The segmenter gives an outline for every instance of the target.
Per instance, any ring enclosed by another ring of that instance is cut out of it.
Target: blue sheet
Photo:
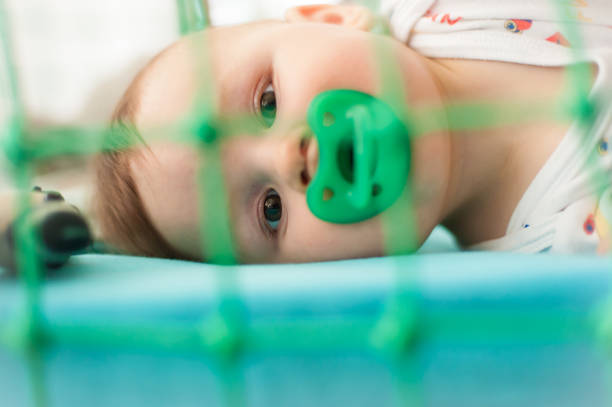
[[[43,355],[44,386],[51,406],[217,406],[234,396],[248,406],[387,406],[411,403],[430,406],[518,405],[543,406],[608,405],[609,341],[608,306],[611,259],[594,257],[452,252],[313,264],[244,266],[231,269],[187,262],[106,255],[78,256],[56,276],[46,281],[42,295],[45,320],[52,337]],[[26,359],[8,338],[23,308],[23,291],[17,280],[0,279],[0,382],[1,406],[27,406],[31,392]],[[218,276],[234,274],[240,313],[237,330],[243,352],[229,363],[220,357],[211,338],[211,322],[219,315],[220,293]],[[98,334],[78,335],[78,326],[98,327]],[[104,328],[116,333],[117,326],[128,329],[120,337],[104,333]],[[400,313],[390,313],[394,306],[400,297]],[[163,336],[165,330],[180,334]]]

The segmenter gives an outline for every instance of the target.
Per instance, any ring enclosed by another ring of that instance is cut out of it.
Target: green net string
[[[37,261],[35,236],[32,229],[28,227],[27,218],[30,211],[30,198],[28,192],[21,192],[18,199],[16,225],[16,263],[20,273],[23,288],[25,292],[25,302],[22,306],[21,316],[13,328],[15,332],[15,346],[18,352],[22,353],[26,361],[31,385],[32,402],[34,406],[43,407],[47,405],[47,398],[44,374],[44,314],[41,304],[41,276],[43,271],[41,262]],[[0,3],[0,45],[4,53],[3,58],[5,62],[5,75],[8,79],[8,93],[11,111],[7,120],[8,124],[3,139],[7,141],[3,146],[7,157],[12,160],[13,177],[18,188],[22,191],[27,191],[31,177],[29,164],[24,153],[20,147],[27,142],[24,138],[24,116],[18,92],[16,71],[11,58],[12,53],[10,38],[8,32],[8,21],[5,4],[3,0]]]
[[[245,322],[242,303],[236,279],[237,268],[230,266],[237,263],[237,255],[232,234],[233,228],[229,211],[230,207],[224,177],[222,161],[221,142],[235,134],[217,125],[216,117],[218,110],[215,97],[216,94],[213,65],[205,43],[201,41],[192,41],[191,46],[195,61],[196,92],[195,101],[188,120],[196,125],[191,132],[199,149],[200,156],[197,180],[200,206],[199,215],[202,249],[205,258],[217,265],[214,270],[216,287],[219,297],[215,312],[205,325],[203,339],[214,352],[214,366],[221,390],[222,402],[228,407],[237,407],[246,405],[245,391],[242,367]],[[199,23],[190,32],[203,28]]]
[[[207,0],[177,0],[177,7],[179,22],[179,31],[182,36],[203,30],[210,26],[210,22],[209,9],[207,5]]]
[[[382,313],[369,334],[372,348],[384,358],[388,359],[390,368],[393,374],[393,382],[396,404],[402,406],[419,406],[424,404],[418,362],[415,358],[417,327],[416,323],[417,307],[417,291],[414,284],[415,274],[418,269],[418,262],[409,270],[404,270],[395,259],[393,278],[394,289],[387,299]],[[377,64],[380,87],[380,95],[376,96],[386,102],[405,125],[409,132],[407,137],[414,138],[413,127],[416,120],[407,104],[410,97],[400,69],[400,64],[390,43],[384,39],[387,33],[383,32],[380,36],[372,37],[372,55]],[[390,255],[413,253],[418,247],[418,242],[412,193],[411,171],[403,191],[398,200],[382,214],[385,254]]]

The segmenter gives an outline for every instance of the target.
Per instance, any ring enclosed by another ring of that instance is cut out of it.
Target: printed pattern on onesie
[[[567,11],[572,21],[580,22],[580,41],[590,49],[605,48],[612,42],[612,9],[608,0],[569,0],[562,2],[547,0],[517,0],[500,2],[495,0],[383,0],[381,10],[389,19],[393,34],[423,55],[437,57],[494,60],[548,66],[565,65],[572,62],[573,54],[570,50],[570,36],[561,16]],[[564,9],[558,4],[566,4]]]
[[[522,252],[538,252],[583,253],[588,252],[609,253],[612,248],[610,224],[612,226],[612,153],[609,148],[612,137],[612,104],[609,99],[612,94],[612,49],[607,54],[603,53],[596,59],[599,71],[590,99],[597,104],[599,112],[591,127],[586,130],[574,122],[559,145],[531,182],[513,213],[504,237],[480,243],[469,248],[477,250],[504,250]]]

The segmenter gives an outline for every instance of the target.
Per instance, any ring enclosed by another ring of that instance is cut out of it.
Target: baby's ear
[[[300,6],[288,9],[285,14],[285,20],[288,22],[315,22],[333,24],[355,28],[361,30],[367,31],[371,29],[374,23],[374,16],[372,12],[365,7],[356,5],[336,5],[322,4],[320,5],[314,5]]]

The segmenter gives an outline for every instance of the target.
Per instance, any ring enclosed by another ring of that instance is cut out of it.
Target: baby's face
[[[221,146],[221,159],[230,206],[229,210],[239,261],[244,263],[310,261],[383,255],[383,237],[380,216],[354,224],[342,225],[325,222],[315,217],[307,206],[305,192],[316,171],[318,159],[317,143],[308,132],[305,117],[311,100],[319,93],[331,89],[353,89],[373,94],[378,92],[377,71],[372,52],[372,34],[354,29],[326,24],[306,23],[264,22],[245,26],[217,28],[199,34],[190,41],[207,40],[215,79],[215,102],[220,115],[251,115],[259,126],[250,134],[242,134],[226,139]],[[172,143],[172,134],[166,134],[167,142],[155,143],[148,134],[147,127],[167,124],[185,117],[190,111],[197,87],[194,73],[193,48],[186,39],[166,51],[144,78],[136,121],[144,139],[151,147],[143,156],[132,160],[131,170],[145,207],[155,227],[173,247],[195,258],[207,258],[201,247],[198,212],[202,210],[213,217],[216,210],[207,199],[199,202],[196,181],[198,154],[194,148]]]

